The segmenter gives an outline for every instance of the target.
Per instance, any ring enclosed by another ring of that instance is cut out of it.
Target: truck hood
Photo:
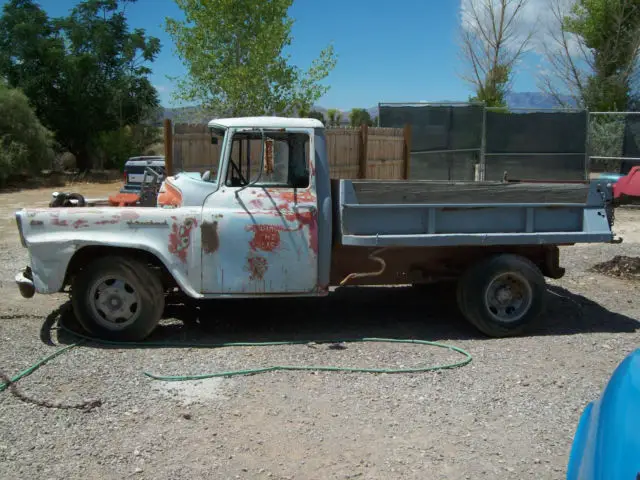
[[[166,178],[162,184],[159,191],[157,203],[158,207],[167,208],[190,207],[202,206],[207,196],[217,190],[218,186],[215,181],[203,180],[198,172],[183,172]]]

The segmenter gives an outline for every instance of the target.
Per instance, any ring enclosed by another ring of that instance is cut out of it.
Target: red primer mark
[[[261,200],[257,199],[254,199],[249,202],[252,207],[258,209],[259,209],[263,208],[263,204]]]
[[[56,216],[52,218],[51,224],[55,226],[67,227],[68,225],[68,221],[66,220],[58,220],[60,219]]]
[[[300,225],[300,229],[307,225],[308,229],[309,243],[309,247],[317,256],[318,250],[318,228],[317,215],[315,211],[311,212],[308,211],[297,214],[297,219]]]
[[[85,228],[89,226],[88,223],[88,221],[83,219],[77,219],[73,224],[74,229],[83,228]]]
[[[249,280],[263,280],[265,274],[268,268],[267,259],[261,256],[251,254],[247,259],[247,269],[250,274]]]
[[[317,197],[309,191],[303,190],[298,192],[294,192],[280,191],[275,190],[272,192],[270,191],[274,198],[276,198],[284,202],[290,203],[311,202],[315,202]]]
[[[284,216],[287,221],[297,223],[298,225],[296,230],[302,230],[305,226],[308,227],[308,237],[309,247],[316,255],[318,252],[318,231],[317,212],[304,211],[306,212],[288,212],[284,213]]]
[[[197,227],[197,220],[194,218],[186,218],[180,226],[178,223],[173,223],[171,232],[169,236],[169,243],[168,248],[169,252],[176,256],[184,263],[186,263],[188,248],[190,245],[190,234],[192,229]]]
[[[312,212],[308,211],[302,212],[289,211],[283,208],[279,211],[267,212],[271,215],[285,218],[289,222],[295,224],[290,229],[283,226],[271,225],[251,225],[246,227],[247,231],[254,231],[254,237],[250,243],[252,250],[257,250],[272,251],[280,247],[280,232],[294,232],[302,229],[308,226],[308,244],[310,249],[316,254],[318,253],[318,231],[317,212]]]
[[[254,235],[253,239],[250,241],[249,245],[253,251],[261,250],[270,252],[280,248],[280,232],[287,229],[283,227],[272,225],[250,225],[245,228],[249,231],[253,231]]]

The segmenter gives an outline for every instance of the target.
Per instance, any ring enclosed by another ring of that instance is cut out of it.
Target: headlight
[[[21,243],[24,248],[27,248],[27,244],[24,236],[22,222],[22,216],[20,211],[19,211],[15,213],[15,215],[17,224],[18,232],[19,230],[20,239]]]

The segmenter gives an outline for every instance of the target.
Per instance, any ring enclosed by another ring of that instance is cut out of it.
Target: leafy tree
[[[298,108],[298,117],[303,118],[308,118],[311,111],[311,109],[309,105],[300,105]]]
[[[37,174],[43,168],[50,166],[53,159],[53,151],[51,147],[52,135],[41,124],[30,105],[26,96],[18,90],[7,87],[5,83],[0,81],[0,131],[0,186],[11,175],[24,172]]]
[[[146,64],[154,60],[160,48],[159,39],[147,36],[142,29],[129,30],[123,7],[137,0],[84,0],[73,8],[67,17],[51,19],[33,0],[10,0],[4,7],[0,22],[0,75],[6,78],[11,86],[18,87],[24,91],[44,124],[54,132],[59,143],[75,155],[80,170],[91,169],[91,156],[101,135],[137,123],[158,105],[157,93],[147,78],[150,71]]]
[[[307,117],[312,118],[314,118],[320,121],[324,124],[326,124],[326,121],[324,116],[323,113],[315,110],[312,110],[307,116]]]
[[[341,119],[342,115],[341,111],[337,109],[330,109],[327,111],[328,121],[328,125],[332,127],[338,127],[340,124]]]
[[[568,91],[577,103],[593,111],[622,111],[634,106],[634,83],[637,78],[638,56],[640,52],[640,0],[574,0],[567,9],[561,0],[554,0],[550,6],[555,20],[551,25],[545,48],[546,58],[551,74],[541,77],[543,89],[560,101],[562,91]]]
[[[630,83],[640,48],[640,0],[579,0],[574,5],[570,15],[564,19],[568,31],[580,37],[588,49],[593,52],[593,75],[586,80],[584,96],[591,109],[603,111],[610,110],[625,110],[630,100]]]
[[[462,32],[461,37],[462,55],[468,67],[469,73],[463,75],[463,79],[473,87],[476,95],[469,100],[483,102],[490,107],[506,107],[505,97],[510,87],[513,68],[526,50],[532,36],[532,31],[523,35],[519,32],[522,25],[522,14],[529,0],[462,0]]]
[[[358,127],[362,125],[366,125],[371,126],[373,125],[371,117],[368,111],[364,109],[360,108],[353,108],[349,114],[349,118],[351,127]]]
[[[177,52],[188,69],[190,76],[178,82],[177,96],[179,100],[201,104],[223,114],[240,115],[287,114],[310,108],[330,87],[319,83],[325,79],[336,64],[336,57],[332,45],[322,50],[305,73],[291,63],[282,50],[292,43],[291,28],[294,22],[286,13],[294,0],[245,0],[241,1],[223,0],[175,0],[186,16],[183,21],[166,18],[166,29],[174,40]]]

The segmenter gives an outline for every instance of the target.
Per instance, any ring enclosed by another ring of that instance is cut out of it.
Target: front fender
[[[188,208],[166,209],[142,207],[138,208],[127,207],[119,208],[106,207],[102,208],[75,208],[24,210],[17,212],[26,246],[29,252],[34,284],[37,292],[45,294],[59,292],[64,286],[64,282],[69,264],[74,255],[83,248],[95,246],[141,250],[151,253],[162,262],[186,294],[195,297],[200,297],[201,277],[200,208]]]

